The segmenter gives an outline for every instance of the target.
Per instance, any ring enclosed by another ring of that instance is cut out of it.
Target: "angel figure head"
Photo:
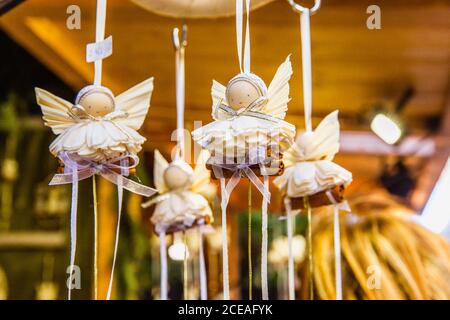
[[[107,87],[101,86],[90,85],[83,88],[78,94],[75,100],[75,104],[82,107],[86,113],[94,117],[102,117],[114,111],[115,107],[115,99],[113,93]]]
[[[243,109],[255,107],[259,106],[267,102],[267,87],[262,79],[253,73],[241,73],[231,79],[227,85],[225,94],[228,105],[236,111]]]
[[[274,180],[275,185],[286,195],[291,198],[301,198],[309,195],[312,206],[318,206],[331,203],[329,197],[331,196],[338,202],[342,200],[342,195],[343,189],[352,181],[352,173],[332,161],[334,157],[339,150],[339,132],[338,111],[334,111],[323,119],[316,129],[311,132],[304,132],[298,136],[295,142],[291,147],[284,155],[286,168],[283,174]],[[326,192],[331,192],[327,196]]]
[[[211,223],[213,220],[212,211],[208,201],[216,194],[216,186],[210,182],[210,172],[205,168],[205,163],[209,156],[207,151],[201,152],[194,169],[188,164],[179,158],[170,163],[168,163],[157,149],[155,152],[154,175],[154,182],[159,194],[142,205],[145,208],[155,205],[155,208],[151,220],[155,227],[155,231],[159,233],[163,232],[168,233],[176,232]]]
[[[292,74],[292,67],[289,56],[280,66],[268,88],[261,78],[250,72],[243,72],[231,79],[226,87],[216,81],[213,81],[212,90],[213,109],[212,114],[214,121],[198,129],[193,132],[193,139],[212,154],[214,158],[208,163],[221,162],[235,159],[249,159],[252,154],[256,154],[258,159],[263,159],[271,152],[267,152],[272,146],[276,146],[278,152],[282,152],[288,148],[293,141],[295,134],[295,127],[283,120],[286,114],[289,99],[289,81]],[[265,156],[260,158],[261,149]]]
[[[87,160],[101,163],[113,160],[119,157],[138,153],[146,139],[137,132],[143,123],[149,108],[151,95],[153,88],[153,77],[142,82],[121,94],[115,97],[107,87],[90,85],[82,89],[78,94],[74,104],[41,89],[36,87],[36,99],[41,108],[45,124],[50,127],[57,137],[50,146],[50,150],[53,155],[58,156],[62,153],[69,154],[73,160]]]

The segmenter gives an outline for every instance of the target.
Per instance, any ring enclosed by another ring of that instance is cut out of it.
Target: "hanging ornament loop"
[[[287,1],[291,6],[294,11],[298,13],[304,13],[309,12],[310,15],[314,14],[316,12],[320,9],[321,5],[321,0],[316,0],[313,6],[314,7],[309,8],[309,9],[298,4],[293,0],[287,0]]]
[[[184,120],[185,98],[185,49],[187,45],[187,25],[184,24],[182,28],[182,34],[180,40],[179,33],[179,29],[174,27],[172,34],[172,41],[175,51],[176,79],[176,97],[177,119],[177,136],[178,146],[176,155],[177,159],[183,159],[185,152]]]

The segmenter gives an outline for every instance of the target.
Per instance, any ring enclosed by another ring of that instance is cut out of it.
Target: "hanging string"
[[[249,300],[252,300],[253,280],[252,273],[253,275],[252,268],[252,192],[251,183],[249,183],[248,192],[248,280]]]
[[[285,197],[284,200],[285,206],[287,213],[287,225],[288,247],[288,292],[289,300],[295,300],[295,281],[294,266],[295,268],[294,261],[292,244],[293,238],[293,220],[294,218],[292,214],[291,201],[289,197]]]
[[[304,196],[304,206],[307,211],[308,233],[308,252],[309,274],[309,279],[310,299],[313,300],[314,298],[314,289],[313,284],[314,286],[313,277],[313,270],[314,266],[313,263],[312,242],[312,209],[311,209],[308,196]]]
[[[185,96],[185,48],[187,44],[187,26],[183,24],[182,40],[181,38],[181,42],[178,34],[180,29],[176,28],[173,31],[173,38],[172,38],[174,46],[176,52],[175,56],[176,76],[176,97],[177,119],[177,136],[178,150],[177,157],[184,158],[185,150],[184,122]]]
[[[199,254],[200,276],[200,296],[201,300],[207,300],[207,279],[205,261],[204,253],[203,236],[204,231],[203,230],[203,226],[200,226],[199,231]]]
[[[309,9],[305,9],[300,16],[301,40],[302,52],[303,86],[304,105],[305,121],[305,125],[306,131],[311,132],[312,130],[312,83],[311,50],[310,27],[310,13]]]
[[[268,294],[268,285],[267,266],[268,244],[268,200],[264,196],[262,206],[262,235],[261,258],[261,277],[262,299],[267,301],[269,297]],[[269,178],[267,174],[263,175],[264,181],[264,189],[267,194],[269,191]]]
[[[166,236],[165,232],[160,232],[159,236],[160,244],[160,269],[161,267],[160,274],[160,296],[161,300],[167,300],[168,298],[168,282],[167,257],[166,240]]]
[[[230,300],[229,289],[229,277],[228,254],[228,248],[227,227],[226,212],[227,202],[226,187],[225,182],[225,178],[220,178],[221,192],[221,204],[222,226],[222,241],[223,259],[222,257],[223,263],[223,294],[224,300]]]
[[[94,213],[94,296],[95,300],[98,300],[98,209],[97,202],[96,181],[96,177],[97,176],[93,175],[92,180],[93,201]]]
[[[337,205],[336,205],[333,206],[334,214],[334,240],[335,262],[335,276],[336,296],[336,300],[342,300],[343,298],[342,282],[341,259],[341,255],[340,232],[339,208]]]
[[[107,4],[107,0],[97,0],[96,27],[96,44],[104,40],[105,32],[106,10]],[[94,63],[94,85],[100,86],[102,81],[102,59],[97,59]]]
[[[242,49],[243,41],[242,43],[243,25],[243,0],[236,0],[236,33],[238,57],[239,61],[240,72],[250,73],[250,41],[249,20],[250,4],[250,0],[246,0],[246,27],[244,49],[244,54],[243,52],[244,57],[242,59]]]
[[[184,300],[188,300],[189,296],[188,287],[188,264],[187,266],[188,259],[188,255],[187,257],[188,251],[187,242],[186,231],[183,231],[183,237],[184,251],[183,270],[183,286]]]

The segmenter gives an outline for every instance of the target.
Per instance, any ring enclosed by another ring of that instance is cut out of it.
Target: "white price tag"
[[[104,59],[112,55],[112,36],[109,36],[109,37],[102,41],[101,42],[91,43],[87,45],[86,56],[86,61],[89,63],[99,60]]]

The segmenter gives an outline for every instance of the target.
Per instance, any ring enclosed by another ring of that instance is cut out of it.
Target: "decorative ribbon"
[[[330,191],[326,191],[326,195],[331,203],[333,204],[334,218],[334,244],[335,266],[335,276],[336,296],[336,300],[343,300],[342,283],[341,258],[340,230],[339,213],[340,209],[341,210],[349,212],[351,211],[347,201],[345,201],[338,203]]]
[[[268,244],[267,225],[267,217],[268,205],[271,196],[269,190],[269,179],[264,164],[260,164],[260,169],[264,179],[264,183],[262,183],[256,175],[250,168],[251,164],[247,163],[242,164],[215,164],[212,166],[215,176],[220,178],[221,192],[222,229],[223,255],[223,277],[224,299],[229,301],[229,286],[228,263],[228,245],[227,232],[226,211],[231,193],[237,185],[241,178],[241,174],[245,174],[249,180],[258,190],[263,195],[262,212],[262,243],[261,270],[262,292],[262,296],[264,300],[268,300],[267,269],[267,248]],[[227,184],[223,175],[223,169],[234,171],[234,172]]]
[[[228,244],[227,229],[226,210],[229,199],[229,195],[226,189],[226,182],[224,177],[220,178],[221,192],[221,199],[222,231],[222,235],[223,267],[223,296],[224,300],[230,300],[229,289],[229,277],[228,254]]]
[[[257,111],[257,108],[265,101],[257,101],[258,103],[254,103],[246,108],[237,111],[227,105],[221,104],[216,105],[213,110],[214,118],[218,120],[232,120],[239,116],[247,116],[269,121],[273,122],[275,124],[283,124],[283,126],[287,124],[287,122],[281,119],[262,112]],[[293,126],[292,124],[287,126]]]
[[[287,214],[287,225],[288,247],[288,294],[289,300],[295,300],[295,284],[294,263],[294,259],[292,247],[293,235],[293,214],[291,205],[291,201],[289,197],[285,197],[284,202]]]
[[[161,300],[167,300],[168,298],[168,279],[167,260],[166,239],[165,240],[166,235],[164,231],[159,233],[160,245],[160,262],[161,266],[160,275],[161,279],[160,280],[160,296]]]
[[[303,86],[304,105],[305,123],[305,127],[307,132],[312,131],[312,123],[311,119],[312,113],[312,75],[311,50],[310,27],[310,14],[311,14],[309,9],[304,9],[300,16],[301,41],[302,53]]]
[[[242,60],[242,47],[243,41],[242,43],[243,23],[243,0],[236,0],[236,27],[237,43],[237,47],[239,63],[240,71],[246,73],[250,73],[250,46],[249,23],[250,0],[246,0],[246,28],[243,58]]]
[[[139,158],[134,155],[130,155],[108,161],[100,164],[95,162],[86,160],[78,161],[73,160],[68,153],[62,153],[58,156],[64,162],[64,173],[55,175],[48,185],[57,185],[72,184],[71,223],[70,221],[71,237],[70,270],[68,298],[71,299],[72,276],[76,252],[77,224],[78,186],[78,181],[86,179],[96,174],[98,174],[118,186],[118,218],[116,230],[116,235],[113,262],[107,297],[108,300],[111,294],[113,279],[112,281],[117,251],[121,212],[123,195],[123,189],[126,189],[134,193],[149,197],[158,191],[140,184],[116,173],[113,169],[120,169],[122,173],[127,173],[129,169],[136,167],[139,162]],[[132,164],[128,164],[128,159],[133,159]],[[120,162],[120,165],[115,164],[114,162]]]
[[[204,253],[203,239],[204,227],[203,225],[199,227],[199,269],[200,277],[199,275],[200,281],[200,296],[201,300],[207,300],[207,280],[206,269]]]
[[[268,203],[270,202],[269,183],[269,179],[268,175],[263,175],[264,183],[264,190],[262,208],[262,235],[261,258],[261,277],[262,299],[267,301],[269,297],[268,294],[268,274],[267,270],[268,250]],[[264,196],[264,194],[269,194],[269,197]]]

